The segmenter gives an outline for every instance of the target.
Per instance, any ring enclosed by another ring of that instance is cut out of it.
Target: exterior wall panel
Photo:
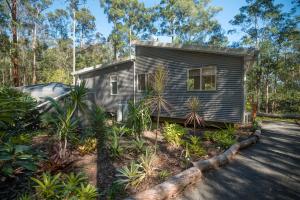
[[[88,89],[90,89],[89,100],[94,103],[98,105],[103,107],[107,112],[116,112],[119,104],[133,99],[133,62],[126,62],[128,63],[116,64],[115,66],[111,66],[95,71],[80,75],[79,78],[86,81]],[[118,75],[118,95],[111,95],[110,80],[111,75]]]
[[[165,97],[172,106],[172,110],[171,114],[163,113],[163,117],[184,118],[188,110],[186,103],[189,97],[196,96],[201,100],[201,115],[204,116],[205,120],[223,122],[242,122],[243,110],[243,58],[233,56],[212,54],[175,50],[137,46],[136,49],[136,74],[142,73],[153,72],[157,66],[162,65],[168,69],[168,79],[166,87]],[[187,69],[200,68],[209,65],[213,65],[217,67],[217,87],[216,91],[187,91]],[[136,98],[142,98],[142,94],[138,93]]]

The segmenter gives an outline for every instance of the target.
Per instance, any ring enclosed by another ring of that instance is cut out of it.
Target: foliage
[[[234,126],[230,125],[226,127],[226,129],[215,131],[217,132],[209,132],[207,131],[204,136],[205,139],[210,140],[217,143],[217,145],[225,149],[229,147],[236,142],[235,136],[234,134],[235,130]]]
[[[141,169],[142,167],[141,165],[136,163],[133,161],[132,161],[129,166],[125,166],[120,169],[117,170],[117,173],[118,172],[116,176],[118,177],[117,183],[121,184],[125,184],[125,188],[129,187],[127,186],[137,187],[144,179],[146,175]]]
[[[190,136],[189,139],[190,140],[186,142],[186,148],[188,148],[188,152],[192,155],[201,156],[199,157],[206,155],[206,151],[203,147],[201,143],[200,138],[196,136]]]
[[[83,155],[90,153],[95,152],[97,147],[97,139],[95,138],[88,138],[84,139],[78,147],[78,150],[82,156]]]
[[[150,109],[146,106],[144,101],[141,101],[135,104],[131,101],[128,104],[128,111],[127,122],[127,126],[131,128],[136,135],[136,137],[141,137],[141,133],[146,130],[151,126],[151,116]]]
[[[108,191],[107,200],[115,200],[117,195],[123,194],[124,192],[124,186],[121,184],[115,182],[114,181]]]
[[[169,113],[170,111],[170,105],[167,101],[164,96],[164,91],[165,89],[168,76],[166,69],[162,66],[158,66],[151,78],[150,76],[151,82],[152,96],[149,97],[146,104],[149,105],[152,109],[152,111],[157,113],[156,120],[157,118],[156,127],[155,146],[155,150],[156,152],[157,141],[157,137],[160,126],[159,125],[159,121],[162,109]]]
[[[134,150],[138,152],[143,152],[145,151],[145,147],[146,143],[145,140],[137,138],[138,139],[132,140],[131,144]]]
[[[6,87],[0,87],[0,130],[3,130],[11,135],[20,134],[22,131],[31,130],[37,126],[38,120],[38,115],[34,109],[36,105],[36,101],[28,95],[17,90],[12,88]]]
[[[44,118],[46,123],[51,127],[59,142],[59,158],[63,160],[67,156],[68,140],[75,138],[76,128],[77,130],[77,124],[78,120],[75,118],[75,114],[80,110],[82,112],[86,111],[87,105],[85,99],[88,91],[85,87],[85,82],[81,82],[80,84],[75,86],[71,91],[68,98],[64,104],[64,106],[60,105],[60,102],[56,101],[51,98],[46,98],[51,104],[54,109],[53,113],[46,113],[47,118]]]
[[[60,173],[53,176],[48,173],[43,173],[41,179],[35,178],[32,177],[32,180],[36,183],[35,188],[36,194],[31,196],[34,199],[58,199],[56,200],[63,199],[73,199],[88,200],[92,200],[97,199],[98,194],[97,189],[93,186],[87,183],[86,177],[82,173],[76,174],[72,173],[68,175],[64,175]]]
[[[168,178],[171,174],[169,171],[164,169],[165,170],[160,171],[158,175],[161,180],[164,181]]]
[[[165,125],[163,130],[163,134],[166,140],[173,145],[178,147],[179,146],[182,144],[182,138],[186,133],[186,129],[183,127],[179,125],[174,123],[175,124],[170,124],[166,122],[165,121]]]
[[[187,114],[185,118],[186,118],[185,124],[188,124],[193,123],[194,127],[194,133],[196,133],[196,124],[200,125],[204,125],[204,121],[202,117],[198,114],[200,107],[200,100],[196,97],[192,97],[188,99],[187,105],[190,110],[190,113]]]
[[[155,158],[155,154],[151,151],[152,150],[148,148],[144,151],[146,152],[140,156],[139,161],[143,170],[144,171],[146,176],[151,175],[151,174],[153,171],[153,166],[154,168],[153,163]]]
[[[1,175],[8,176],[12,176],[25,170],[31,171],[35,171],[37,168],[37,161],[42,158],[28,145],[14,144],[13,142],[9,141],[4,143],[0,143],[0,169]]]
[[[121,138],[121,134],[120,136],[117,131],[113,129],[112,134],[110,136],[110,145],[109,147],[111,155],[114,158],[116,158],[120,157],[123,153],[123,148],[120,143]]]

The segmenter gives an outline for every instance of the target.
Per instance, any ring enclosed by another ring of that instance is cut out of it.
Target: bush
[[[187,146],[188,150],[191,155],[202,156],[206,155],[206,151],[203,147],[201,143],[200,138],[196,136],[191,136],[190,138],[189,136],[189,141],[187,142]]]
[[[139,153],[144,152],[145,150],[145,144],[146,144],[145,140],[137,138],[138,139],[132,140],[131,145],[134,150],[135,151]]]
[[[81,155],[85,155],[86,154],[95,152],[97,147],[97,139],[95,138],[86,138],[85,140],[84,138],[80,145],[79,143],[77,150],[78,148],[78,150]]]
[[[114,129],[112,129],[112,133],[109,138],[110,140],[110,145],[109,147],[111,155],[112,158],[116,158],[120,157],[123,153],[123,148],[120,143],[121,137],[120,132],[119,132]]]
[[[136,137],[140,137],[142,132],[149,129],[151,126],[152,121],[151,120],[151,113],[149,107],[146,106],[143,100],[135,104],[131,101],[130,101],[128,105],[128,112],[127,125],[133,132],[136,136]]]
[[[216,143],[218,143],[216,144],[224,149],[228,148],[233,144],[237,141],[236,140],[234,134],[235,130],[234,126],[227,126],[226,129],[221,130],[214,132],[205,132],[204,137],[205,139],[210,140]]]
[[[140,156],[139,160],[142,168],[146,175],[150,175],[151,174],[153,170],[153,165],[154,159],[155,154],[148,148],[147,148],[144,154]]]
[[[39,121],[38,116],[38,112],[34,109],[37,104],[35,99],[34,99],[27,94],[21,92],[11,88],[7,87],[0,87],[0,130],[7,132],[10,135],[15,135],[23,132],[29,130],[33,130],[38,125]]]
[[[43,173],[41,179],[33,178],[31,179],[36,183],[35,188],[35,194],[31,196],[31,199],[45,200],[52,199],[56,200],[65,199],[76,199],[93,200],[97,199],[98,193],[96,188],[88,183],[86,178],[82,173],[76,174],[72,173],[68,175],[63,175],[60,173],[53,176],[48,173]]]
[[[20,145],[15,144],[10,141],[5,143],[0,144],[0,175],[7,176],[12,176],[17,172],[21,172],[25,170],[30,171],[35,171],[37,168],[37,162],[40,158],[41,159],[40,155],[29,146],[27,145]]]
[[[175,146],[180,146],[182,142],[182,138],[186,133],[186,129],[179,125],[174,123],[175,124],[170,124],[166,122],[163,130],[164,132],[163,131],[164,136],[167,141],[168,142]]]

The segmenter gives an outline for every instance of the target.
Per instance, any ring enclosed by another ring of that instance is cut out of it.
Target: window
[[[111,91],[111,95],[117,95],[118,93],[118,76],[114,75],[112,76],[110,76],[110,83]]]
[[[147,90],[148,78],[148,74],[138,74],[137,77],[137,88],[138,92],[142,92]]]
[[[188,74],[187,87],[188,91],[199,91],[216,90],[216,67],[214,66],[208,66],[210,67],[205,67],[197,69],[192,69],[188,70]]]

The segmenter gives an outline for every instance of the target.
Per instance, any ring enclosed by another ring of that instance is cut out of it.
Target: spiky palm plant
[[[190,112],[186,115],[185,119],[186,117],[185,125],[193,123],[194,129],[194,135],[196,132],[196,125],[203,125],[204,123],[204,119],[198,114],[200,107],[200,100],[196,97],[190,97],[187,102],[187,105],[190,110]]]
[[[161,111],[164,110],[169,113],[170,113],[171,106],[164,97],[164,93],[168,76],[167,72],[163,66],[158,66],[157,70],[155,72],[152,76],[151,86],[153,95],[148,98],[147,102],[151,107],[153,112],[157,111],[156,112],[157,116],[156,115],[157,123],[156,127],[155,144],[155,151],[156,153],[157,139],[158,133],[160,126],[159,124],[160,120]]]

